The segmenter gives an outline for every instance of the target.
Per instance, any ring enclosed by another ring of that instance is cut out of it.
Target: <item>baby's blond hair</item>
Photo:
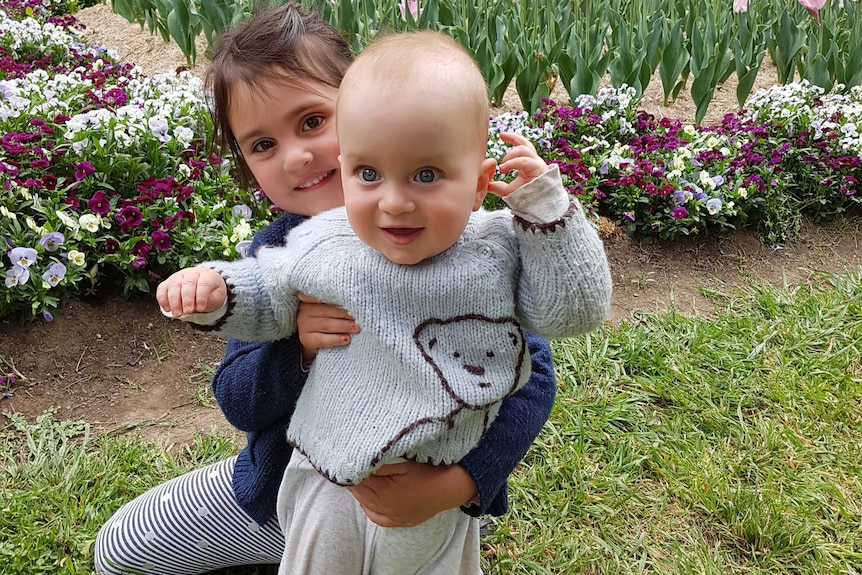
[[[484,155],[487,143],[489,110],[486,82],[474,59],[457,42],[441,33],[424,30],[411,32],[386,34],[374,39],[357,57],[344,76],[338,96],[339,101],[350,99],[354,90],[375,90],[385,98],[402,98],[412,96],[423,98],[436,98],[445,97],[452,106],[464,106],[470,117],[475,117],[479,137]]]

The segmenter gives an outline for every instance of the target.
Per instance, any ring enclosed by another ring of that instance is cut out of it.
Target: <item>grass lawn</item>
[[[862,274],[842,277],[824,276],[815,288],[782,289],[760,286],[738,294],[711,293],[717,312],[714,319],[640,312],[624,323],[583,337],[553,344],[560,389],[554,412],[538,440],[511,479],[511,514],[493,521],[494,533],[483,539],[486,574],[656,573],[661,574],[862,574]],[[118,506],[159,481],[235,452],[237,446],[224,438],[203,437],[180,454],[168,455],[159,446],[131,436],[89,436],[87,423],[56,420],[48,413],[32,424],[17,418],[0,433],[0,575],[50,573],[91,574],[92,546],[98,528]],[[222,572],[237,575],[261,575],[268,570],[247,568]]]

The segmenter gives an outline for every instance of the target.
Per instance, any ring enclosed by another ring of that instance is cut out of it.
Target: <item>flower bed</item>
[[[0,251],[7,253],[0,266],[5,281],[0,290],[0,316],[50,319],[65,298],[97,289],[148,292],[164,274],[204,259],[237,257],[237,245],[267,221],[268,205],[253,191],[240,190],[232,181],[224,159],[208,154],[207,136],[211,127],[200,80],[188,73],[145,76],[134,65],[119,63],[110,51],[81,44],[67,19],[62,27],[30,17],[16,20],[0,12],[0,54],[3,64],[0,76],[0,173],[3,189],[0,199]]]
[[[226,160],[210,154],[207,136],[212,128],[199,79],[187,73],[146,76],[134,65],[118,62],[112,51],[80,43],[67,4],[0,2],[0,95],[0,250],[6,255],[0,259],[0,317],[51,318],[66,298],[97,290],[148,293],[165,273],[205,259],[238,257],[241,244],[270,219],[270,205],[254,190],[241,190],[232,181]],[[489,150],[498,157],[505,152],[496,134],[505,129],[527,133],[547,160],[559,165],[569,189],[594,213],[606,216],[637,236],[667,240],[708,230],[755,228],[769,244],[782,242],[796,234],[803,213],[817,219],[831,218],[858,204],[862,153],[862,88],[854,88],[845,95],[830,94],[804,83],[776,87],[753,95],[744,114],[727,116],[719,126],[697,127],[640,112],[632,88],[604,89],[595,97],[582,96],[570,107],[547,101],[536,115],[505,114],[492,120]]]

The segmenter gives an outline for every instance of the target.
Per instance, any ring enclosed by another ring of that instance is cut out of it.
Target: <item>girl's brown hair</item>
[[[314,80],[338,89],[345,73],[353,58],[350,48],[337,29],[323,21],[316,13],[306,11],[293,2],[259,12],[249,20],[225,31],[218,36],[211,63],[206,76],[206,83],[211,92],[210,108],[213,119],[213,149],[222,154],[229,149],[235,158],[239,183],[246,186],[255,180],[242,155],[229,122],[232,88],[240,82],[254,90],[264,90],[266,84],[275,80],[296,84]]]

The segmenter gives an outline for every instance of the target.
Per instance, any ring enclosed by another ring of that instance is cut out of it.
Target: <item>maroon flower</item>
[[[110,204],[105,193],[102,191],[97,191],[87,202],[89,209],[95,213],[102,215],[108,214],[110,210]]]
[[[109,254],[118,253],[120,249],[120,246],[118,241],[112,238],[107,238],[105,241],[104,253]]]
[[[145,241],[139,241],[131,250],[132,255],[144,257],[144,256],[148,255],[152,248],[152,246]]]
[[[153,245],[159,250],[164,251],[171,249],[172,246],[170,238],[168,234],[161,230],[155,230],[151,236]]]
[[[141,211],[137,208],[133,206],[124,206],[116,216],[121,232],[127,233],[132,229],[140,225],[143,220]]]
[[[75,169],[75,179],[79,181],[92,174],[95,172],[95,169],[90,162],[85,161],[74,165]]]
[[[41,178],[42,182],[42,186],[47,190],[55,190],[57,183],[57,179],[54,175],[50,174],[43,174]]]

